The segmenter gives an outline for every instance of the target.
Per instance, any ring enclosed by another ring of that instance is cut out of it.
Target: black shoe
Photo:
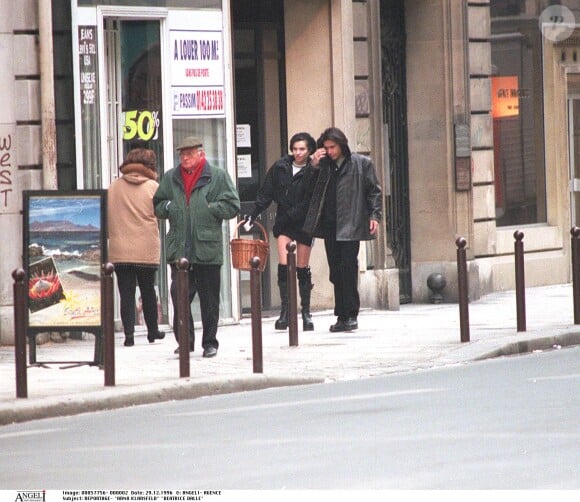
[[[339,317],[336,323],[330,326],[330,332],[344,332],[346,329],[345,320]]]
[[[275,323],[275,329],[278,330],[286,330],[288,327],[288,322],[289,321],[277,319]]]
[[[179,354],[180,352],[180,348],[179,346],[174,350],[174,354]],[[189,351],[190,352],[194,352],[194,347],[191,345],[190,344]]]
[[[287,307],[283,306],[279,317],[275,322],[275,329],[278,330],[283,330],[287,329],[289,324],[288,313]]]
[[[211,358],[216,356],[217,354],[217,348],[213,347],[207,347],[203,352],[203,357],[206,358]]]
[[[348,317],[344,322],[344,331],[352,331],[358,329],[358,325],[357,318],[355,317]]]
[[[312,331],[314,330],[314,326],[311,315],[308,313],[303,312],[302,314],[303,324],[303,331]]]
[[[134,346],[134,335],[132,334],[125,334],[125,337],[124,346],[128,347],[133,346]]]
[[[154,343],[156,339],[157,340],[161,340],[165,338],[165,333],[158,330],[156,333],[148,333],[147,338],[149,342],[150,343]]]

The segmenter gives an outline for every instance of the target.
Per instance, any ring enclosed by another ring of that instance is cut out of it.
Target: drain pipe
[[[56,137],[53,60],[52,17],[52,0],[38,0],[39,45],[40,81],[42,150],[43,180],[43,189],[50,190],[56,190],[58,186],[57,181],[56,158]]]

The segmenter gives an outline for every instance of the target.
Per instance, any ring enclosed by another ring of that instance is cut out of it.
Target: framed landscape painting
[[[24,206],[23,210],[24,266],[27,273],[28,289],[27,327],[37,330],[44,328],[48,330],[91,330],[101,326],[101,275],[102,265],[106,259],[106,190],[84,190],[72,192],[48,191],[23,191]]]

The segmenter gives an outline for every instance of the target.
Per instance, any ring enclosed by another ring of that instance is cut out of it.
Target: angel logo
[[[45,502],[46,498],[45,497],[46,492],[44,490],[40,491],[19,491],[15,499],[15,502]]]

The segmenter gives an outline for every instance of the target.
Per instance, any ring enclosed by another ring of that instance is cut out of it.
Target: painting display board
[[[71,192],[49,191],[23,191],[23,226],[23,259],[28,287],[26,318],[27,334],[51,331],[84,331],[100,334],[102,322],[101,270],[106,258],[106,190],[82,190]]]

